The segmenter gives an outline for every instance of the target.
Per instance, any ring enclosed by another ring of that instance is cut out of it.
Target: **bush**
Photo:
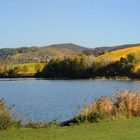
[[[48,127],[48,124],[45,122],[35,122],[32,121],[28,122],[25,126],[25,127],[30,128],[34,128],[35,129],[40,128],[44,128]]]
[[[132,92],[124,91],[126,92],[121,92],[117,94],[116,99],[117,97],[117,100],[116,105],[118,109],[119,107],[120,112],[125,112],[127,117],[135,116],[138,117],[136,116],[140,117],[140,94],[137,94]]]
[[[35,128],[33,129],[38,128],[43,128],[50,127],[59,126],[60,124],[60,122],[56,120],[54,120],[48,123],[46,122],[36,122],[30,121],[25,125],[24,126],[28,128]]]
[[[13,122],[12,113],[12,109],[11,108],[7,108],[6,105],[5,101],[3,100],[4,99],[0,100],[0,130],[10,128],[12,126]]]
[[[117,93],[116,93],[115,97],[112,100],[110,97],[104,96],[98,99],[99,100],[94,100],[91,104],[83,107],[76,116],[75,118],[76,122],[97,122],[102,119],[109,120],[118,119],[134,117],[140,117],[140,94],[135,93],[127,91],[122,91]]]
[[[76,118],[75,116],[75,122],[79,123],[84,122],[91,122],[89,123],[95,122],[99,122],[99,120],[101,120],[103,116],[100,112],[91,112],[88,114],[83,115],[79,114]]]

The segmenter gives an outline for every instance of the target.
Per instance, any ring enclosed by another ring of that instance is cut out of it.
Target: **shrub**
[[[12,114],[12,109],[11,108],[7,108],[6,105],[5,101],[3,99],[1,100],[0,101],[0,131],[2,129],[6,129],[11,127],[13,123]]]
[[[121,112],[125,112],[127,116],[127,117],[136,116],[140,117],[140,94],[133,93],[133,92],[124,91],[119,93],[118,93],[116,97],[117,98],[117,102],[116,105],[119,109]]]
[[[30,121],[26,124],[24,126],[28,128],[35,128],[33,129],[38,128],[44,128],[49,127],[60,126],[60,122],[56,120],[54,120],[48,123],[46,122],[36,122]]]
[[[91,112],[87,114],[82,115],[84,114],[79,114],[79,115],[75,117],[75,121],[76,123],[87,122],[92,122],[90,123],[95,122],[99,122],[100,118],[101,120],[103,116],[102,115],[100,112]]]
[[[97,122],[102,119],[108,120],[117,119],[127,118],[134,117],[140,117],[140,94],[135,93],[127,91],[123,91],[116,93],[115,97],[112,100],[110,97],[104,96],[98,99],[99,100],[94,100],[91,104],[83,107],[76,116],[75,119],[78,122]]]
[[[28,128],[35,128],[33,129],[39,128],[43,128],[48,127],[48,124],[45,122],[35,122],[31,121],[29,122],[25,125],[24,126]]]

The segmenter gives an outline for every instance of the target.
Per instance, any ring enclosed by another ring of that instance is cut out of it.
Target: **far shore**
[[[132,78],[125,76],[118,76],[110,77],[112,76],[107,77],[103,76],[99,76],[88,78],[67,78],[63,77],[59,78],[45,78],[41,77],[29,76],[19,76],[17,77],[0,77],[0,79],[37,79],[41,80],[39,79],[48,80],[120,80],[124,81],[122,80],[129,81],[140,81],[140,79],[138,78]]]

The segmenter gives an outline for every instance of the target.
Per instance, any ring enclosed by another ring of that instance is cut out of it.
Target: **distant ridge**
[[[67,43],[65,44],[56,44],[48,46],[45,47],[51,48],[60,49],[65,49],[63,48],[68,49],[69,49],[73,51],[80,52],[88,48],[81,46],[71,43]]]
[[[66,56],[76,55],[81,54],[89,55],[93,55],[96,57],[107,53],[126,48],[137,47],[135,46],[140,46],[140,43],[134,44],[127,44],[115,46],[108,47],[104,47],[88,48],[78,45],[71,43],[64,43],[62,44],[55,44],[47,46],[43,46],[39,47],[35,46],[29,47],[11,48],[6,48],[0,49],[0,63],[3,64],[17,64],[21,63],[38,62],[45,62],[54,57],[59,57],[63,58]]]
[[[132,47],[140,46],[140,43],[136,43],[138,44],[127,44],[115,46],[108,46],[110,47],[106,46],[108,47],[103,47],[91,48],[84,50],[83,49],[83,53],[87,55],[91,55],[98,56],[108,52],[110,52],[121,49]]]
[[[82,53],[83,49],[84,50],[88,48],[71,43],[66,43],[64,44],[57,44],[46,46],[39,47],[35,46],[30,47],[12,48],[6,48],[0,49],[0,63],[12,64],[21,63],[34,62],[38,62],[42,61],[44,62],[53,57],[63,57],[67,55],[73,55],[77,54]]]

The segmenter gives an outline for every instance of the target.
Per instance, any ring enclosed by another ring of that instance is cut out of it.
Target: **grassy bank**
[[[135,93],[126,91],[118,92],[114,98],[106,96],[101,97],[95,100],[90,104],[82,107],[74,118],[68,121],[59,123],[55,122],[47,123],[36,123],[30,122],[25,125],[17,122],[11,115],[11,109],[6,107],[5,101],[3,100],[0,101],[0,140],[57,140],[113,140],[139,140],[140,138],[140,94]]]
[[[110,139],[117,140],[139,140],[140,138],[140,118],[132,118],[134,119],[126,120],[108,121],[109,122],[94,123],[88,124],[86,123],[78,125],[66,127],[55,127],[35,129],[27,128],[15,129],[13,128],[9,130],[0,131],[0,140],[46,140],[44,139],[49,140],[112,140]]]

